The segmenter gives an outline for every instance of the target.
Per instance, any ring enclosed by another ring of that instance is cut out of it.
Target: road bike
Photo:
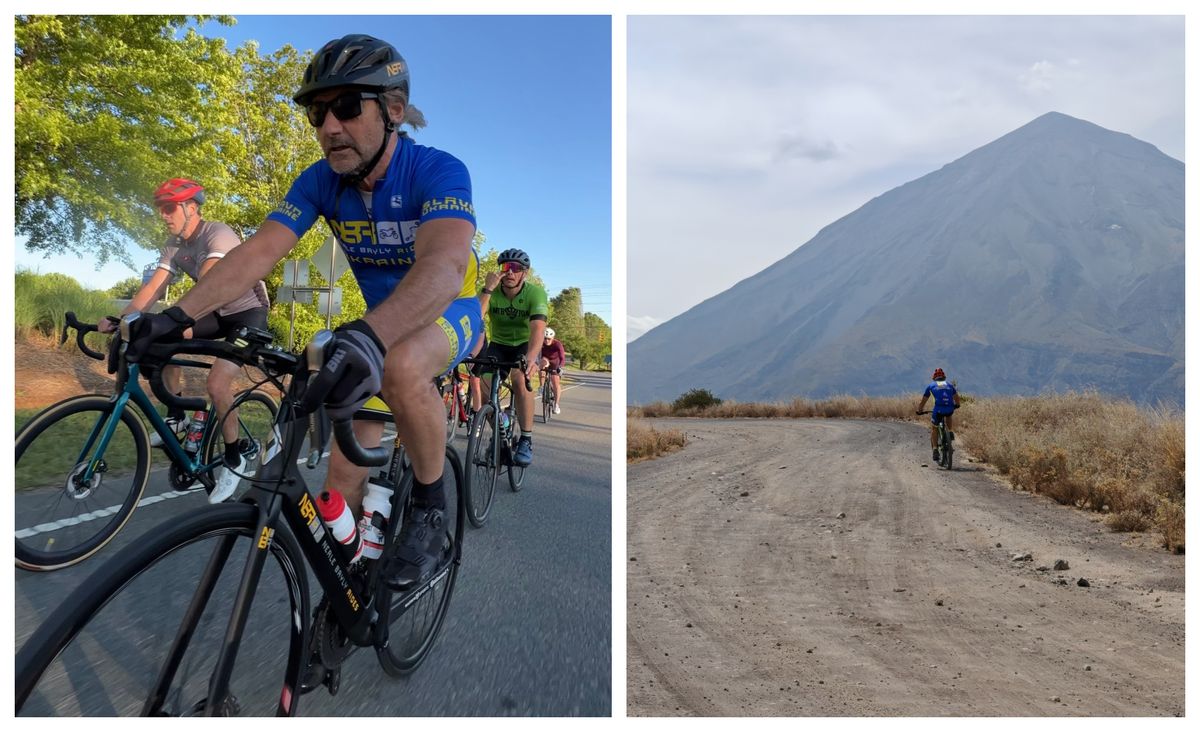
[[[203,426],[197,446],[181,443],[142,389],[139,376],[148,374],[144,365],[129,364],[112,351],[108,354],[109,372],[117,376],[112,396],[93,394],[71,397],[47,408],[26,421],[17,432],[15,452],[16,566],[31,571],[50,571],[74,565],[97,553],[123,528],[141,501],[151,474],[152,454],[147,424],[162,438],[162,448],[170,461],[166,482],[177,494],[199,486],[210,492],[214,484],[213,471],[224,464],[225,440],[213,405],[203,401],[193,402],[201,414],[194,422]],[[236,393],[230,415],[236,412],[241,453],[249,468],[254,468],[264,439],[279,409],[276,402],[256,387]],[[89,347],[83,337],[99,330],[95,324],[82,323],[69,311],[60,341],[65,342],[73,328],[78,349],[91,358],[104,361],[107,356]],[[163,364],[210,369],[208,362],[175,359]]]
[[[461,469],[455,449],[446,446],[449,486],[441,564],[418,583],[394,590],[383,581],[381,569],[396,554],[400,529],[410,507],[412,475],[398,445],[364,448],[357,442],[351,419],[328,424],[321,409],[312,414],[303,408],[309,387],[309,377],[321,369],[335,339],[330,331],[320,331],[302,354],[293,354],[269,343],[269,333],[243,328],[235,340],[151,344],[141,363],[163,364],[179,353],[221,357],[259,369],[284,395],[250,490],[240,503],[207,506],[172,519],[118,552],[54,611],[16,654],[16,704],[17,713],[138,714],[148,716],[262,714],[295,715],[300,693],[322,686],[337,694],[342,663],[356,648],[373,647],[384,671],[393,677],[413,672],[428,655],[443,623],[461,562],[464,521]],[[380,559],[353,559],[317,511],[298,466],[319,464],[330,431],[351,463],[369,466],[389,465],[385,478],[394,486]],[[191,409],[197,400],[175,398],[162,385],[161,369],[155,369],[150,386],[161,401]],[[325,594],[313,610],[308,585],[310,571]],[[247,554],[241,573],[224,571],[235,561],[235,548]],[[195,590],[179,590],[179,577],[199,577]],[[307,688],[300,685],[304,674],[310,667],[319,673]],[[121,340],[127,343],[132,314],[122,321]],[[110,659],[115,668],[104,674],[101,659]],[[299,459],[307,441],[309,457]],[[162,638],[146,637],[154,629]]]
[[[515,369],[524,372],[527,362],[524,356],[514,362],[500,361],[493,356],[464,359],[464,363],[481,366],[485,372],[492,372],[489,397],[474,415],[470,425],[464,472],[466,500],[468,518],[473,526],[480,529],[485,523],[493,501],[496,482],[502,470],[507,473],[510,489],[515,492],[521,490],[526,467],[514,465],[512,457],[520,436],[515,405],[516,395],[500,374]],[[533,391],[526,376],[525,385],[527,390]]]
[[[440,376],[436,380],[437,387],[443,401],[446,413],[446,436],[448,445],[460,430],[467,434],[470,423],[470,416],[468,384],[468,378],[457,366],[447,374]]]
[[[953,433],[946,429],[945,423],[944,419],[945,415],[937,415],[935,422],[938,432],[938,446],[939,458],[938,462],[939,466],[947,470],[952,470],[953,458]],[[917,411],[918,415],[930,414],[930,411]]]
[[[543,422],[548,423],[553,415],[556,402],[552,380],[552,376],[549,369],[541,369],[540,373],[541,383],[541,397]]]

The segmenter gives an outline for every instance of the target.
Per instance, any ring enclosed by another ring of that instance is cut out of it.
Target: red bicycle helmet
[[[173,178],[161,184],[154,193],[154,202],[155,206],[168,202],[181,203],[188,200],[193,200],[202,205],[205,201],[204,187],[196,182],[186,178]]]
[[[943,369],[937,368],[932,375],[932,379],[937,380],[941,379],[944,380],[945,376]]]

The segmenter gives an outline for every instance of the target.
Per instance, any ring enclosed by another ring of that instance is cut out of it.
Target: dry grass
[[[676,409],[670,404],[662,401],[628,408],[628,415],[633,418],[676,417],[732,418],[870,418],[903,419],[915,418],[914,411],[917,400],[909,397],[873,397],[840,395],[821,400],[797,398],[789,402],[763,403],[743,403],[727,400],[712,407]]]
[[[1105,522],[1116,531],[1158,531],[1167,550],[1184,552],[1185,463],[1184,418],[1181,412],[1167,408],[1144,409],[1131,402],[1089,392],[1022,398],[963,398],[965,408],[955,413],[955,429],[961,443],[975,457],[993,465],[1019,489],[1045,494],[1059,502],[1106,514]],[[822,400],[797,399],[784,403],[741,403],[728,401],[706,408],[677,409],[667,402],[657,402],[628,408],[630,423],[639,418],[670,417],[739,418],[843,418],[915,420],[916,397],[866,397],[838,396]],[[632,461],[634,441],[631,435],[629,455]]]
[[[979,400],[965,414],[958,427],[963,445],[974,455],[998,468],[1019,489],[1045,494],[1058,502],[1107,514],[1106,523],[1117,531],[1159,531],[1168,550],[1184,552],[1185,459],[1183,414],[1167,409],[1145,410],[1127,400],[1117,400],[1094,393],[1068,394],[1029,398],[999,398]]]
[[[631,419],[627,421],[627,462],[636,462],[648,459],[682,448],[686,442],[686,437],[682,431],[673,429],[659,429],[651,426],[640,420]]]

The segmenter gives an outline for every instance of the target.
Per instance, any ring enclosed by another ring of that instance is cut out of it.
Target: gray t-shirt
[[[198,282],[202,262],[206,260],[220,258],[243,242],[227,224],[214,221],[202,221],[191,237],[181,243],[179,237],[170,237],[164,245],[158,267],[166,270],[173,275],[183,272]],[[216,310],[219,315],[225,316],[255,308],[270,306],[264,282],[260,280],[250,290]]]

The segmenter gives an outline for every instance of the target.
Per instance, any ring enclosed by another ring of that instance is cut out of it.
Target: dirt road
[[[1184,713],[1184,559],[1107,530],[1096,516],[1017,492],[957,452],[953,473],[928,466],[928,433],[916,424],[842,420],[654,420],[687,431],[685,450],[628,469],[628,710],[630,715],[936,716],[1177,715]],[[1060,558],[1070,569],[1052,570]]]

